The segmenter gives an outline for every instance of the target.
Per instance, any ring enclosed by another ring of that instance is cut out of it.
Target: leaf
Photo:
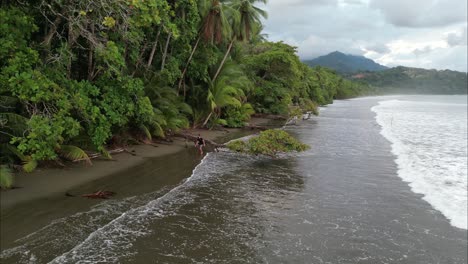
[[[25,162],[24,162],[22,167],[25,172],[29,173],[33,171],[37,167],[38,163],[36,160],[30,160]]]
[[[8,144],[7,147],[8,150],[19,158],[21,161],[26,162],[31,160],[31,157],[29,156],[27,156],[21,153],[15,146]]]
[[[5,165],[1,165],[0,168],[0,188],[4,189],[11,188],[11,187],[13,183],[13,175],[10,169]]]
[[[22,136],[22,135],[27,128],[27,123],[28,119],[20,115],[13,113],[0,113],[0,128],[4,129],[8,129],[13,136]]]
[[[91,164],[91,161],[88,155],[81,148],[71,145],[61,145],[59,151],[60,156],[72,161],[82,160],[86,160],[87,163]]]
[[[112,157],[108,151],[107,151],[103,148],[102,147],[101,152],[103,156],[104,157],[108,159],[112,159]]]
[[[158,137],[165,138],[165,134],[164,131],[159,123],[154,123],[154,127],[155,127],[153,134]]]
[[[104,21],[101,23],[105,26],[109,28],[111,28],[115,26],[116,22],[114,18],[112,17],[110,17],[106,16],[105,18],[104,16]]]
[[[147,138],[147,139],[152,140],[152,136],[148,128],[144,125],[140,125],[140,130],[144,133]]]

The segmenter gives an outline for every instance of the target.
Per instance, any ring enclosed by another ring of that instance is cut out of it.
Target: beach
[[[382,128],[376,121],[376,113],[370,110],[382,101],[394,100],[393,96],[338,101],[322,110],[319,116],[284,129],[312,147],[306,152],[283,155],[276,159],[234,153],[226,151],[212,152],[201,158],[193,150],[181,147],[181,151],[170,155],[147,159],[138,165],[72,189],[71,194],[87,193],[100,188],[116,191],[117,196],[105,201],[58,195],[20,204],[2,212],[2,225],[16,227],[2,230],[2,263],[78,263],[82,262],[101,263],[193,263],[201,262],[256,263],[467,263],[467,231],[451,224],[450,220],[412,189],[409,183],[401,179],[391,143],[381,134]]]

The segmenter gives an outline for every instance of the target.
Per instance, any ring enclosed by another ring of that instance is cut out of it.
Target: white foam
[[[453,226],[460,228],[467,229],[467,120],[466,104],[452,104],[445,102],[424,102],[389,100],[381,102],[371,110],[376,113],[377,123],[382,127],[381,134],[392,143],[392,151],[396,157],[396,162],[398,166],[398,175],[407,182],[414,192],[424,195],[423,198],[448,218]]]
[[[203,159],[195,168],[191,176],[179,185],[162,196],[143,205],[129,210],[117,217],[107,224],[90,233],[87,238],[70,250],[55,258],[49,263],[118,263],[120,259],[131,256],[137,253],[133,247],[133,243],[140,237],[148,235],[152,232],[158,232],[148,228],[148,225],[155,220],[176,214],[178,208],[186,204],[193,202],[194,196],[190,191],[191,188],[207,184],[212,177],[217,175],[217,171],[227,171],[235,169],[235,165],[216,162],[216,155],[220,154],[225,155],[229,155],[229,153],[208,153]]]

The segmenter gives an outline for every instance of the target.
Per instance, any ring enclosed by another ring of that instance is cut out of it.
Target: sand
[[[148,158],[162,157],[176,153],[186,148],[192,148],[196,151],[192,142],[187,142],[182,138],[173,137],[173,143],[167,144],[156,144],[157,147],[150,145],[137,145],[126,148],[130,153],[126,152],[114,154],[112,160],[100,159],[100,158],[92,160],[92,165],[88,165],[84,163],[72,164],[65,168],[38,168],[32,173],[16,173],[14,184],[17,188],[0,192],[0,207],[3,211],[17,204],[54,195],[58,193],[66,193],[68,190],[98,179],[126,170],[144,162]],[[203,138],[221,143],[234,137],[238,136],[242,136],[248,133],[254,133],[259,131],[251,130],[247,131],[240,129],[213,130],[193,129],[186,132],[196,135],[200,134]],[[269,123],[270,119],[258,118],[253,118],[250,122],[251,125],[264,125]]]

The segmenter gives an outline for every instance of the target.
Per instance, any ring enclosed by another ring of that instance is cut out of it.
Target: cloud
[[[359,43],[347,38],[339,38],[331,39],[319,37],[320,36],[310,35],[308,38],[298,43],[298,52],[300,57],[306,59],[314,58],[323,55],[336,51],[340,51],[347,54],[364,55],[364,52],[361,48]]]
[[[418,56],[430,53],[431,52],[435,49],[430,46],[425,46],[424,48],[418,49],[413,50],[413,53],[417,56]]]
[[[290,0],[286,1],[282,0],[270,0],[267,5],[273,8],[281,7],[286,8],[293,8],[298,6],[303,7],[312,6],[331,5],[335,5],[339,2],[336,0]]]
[[[440,69],[446,68],[463,71],[467,71],[466,60],[466,14],[462,11],[466,10],[466,0],[447,0],[443,3],[438,0],[338,0],[334,1],[324,0],[270,0],[264,8],[269,12],[269,18],[265,22],[265,28],[264,33],[268,34],[271,41],[283,41],[294,46],[298,47],[298,55],[303,59],[311,59],[335,51],[339,51],[350,54],[363,55],[387,66],[399,65],[417,67],[428,67]]]
[[[365,47],[364,49],[367,51],[373,52],[381,54],[384,54],[390,52],[390,50],[386,44],[380,43],[376,43]]]
[[[448,45],[452,47],[457,46],[466,46],[467,44],[467,29],[465,26],[465,28],[459,31],[460,32],[451,33],[447,34],[447,38],[446,38]]]
[[[467,0],[409,0],[371,0],[370,7],[379,10],[390,23],[399,27],[423,27],[446,26],[462,22],[466,22],[467,16],[466,12],[467,8]]]
[[[360,0],[342,0],[341,3],[347,5],[361,5],[366,4]]]

